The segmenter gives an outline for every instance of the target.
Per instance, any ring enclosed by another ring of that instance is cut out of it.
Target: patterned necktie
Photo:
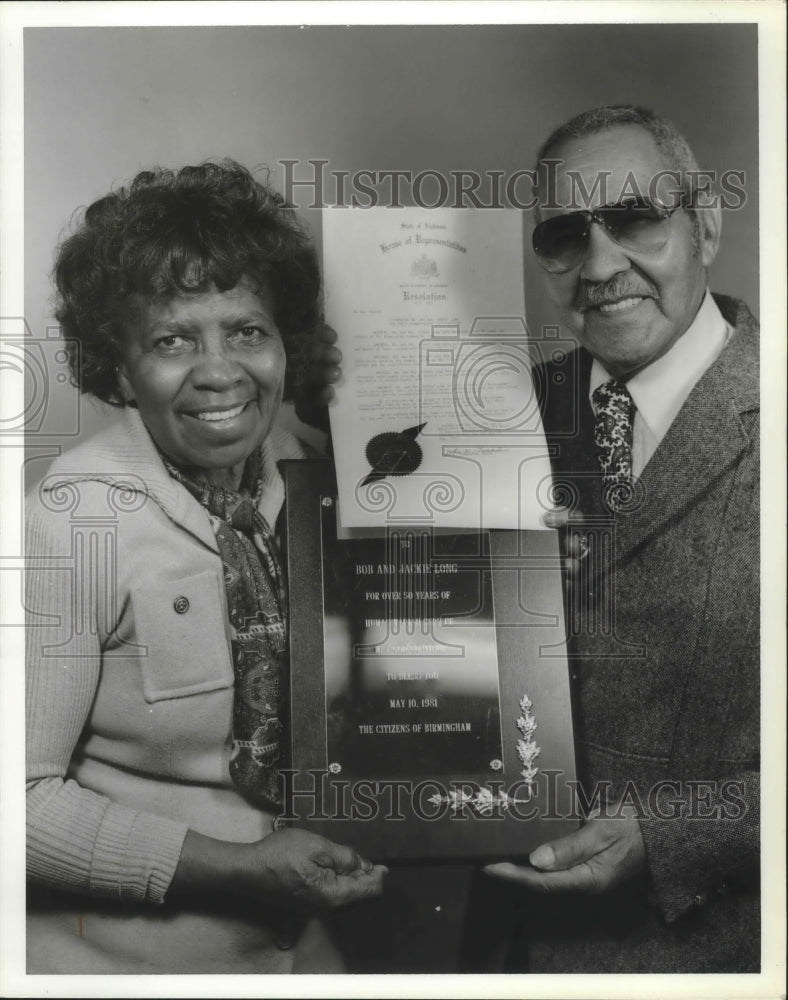
[[[632,452],[633,424],[636,407],[626,386],[612,379],[594,390],[592,398],[596,416],[594,428],[594,434],[602,476],[604,497],[607,505],[612,511],[621,510],[631,500],[632,480]]]
[[[172,476],[186,487],[209,513],[222,561],[231,630],[235,683],[232,726],[233,748],[229,769],[233,782],[251,798],[265,806],[276,807],[281,805],[280,775],[287,671],[286,622],[286,592],[276,541],[266,520],[259,512],[256,500],[261,488],[259,455],[255,455],[248,461],[247,476],[254,485],[254,496],[191,479],[165,459],[165,464]]]

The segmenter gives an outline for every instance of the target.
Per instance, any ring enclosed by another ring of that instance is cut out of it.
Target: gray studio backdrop
[[[757,29],[754,25],[653,25],[620,25],[312,27],[38,28],[25,30],[25,230],[26,320],[34,338],[45,339],[53,326],[50,276],[54,248],[75,211],[149,165],[174,166],[229,156],[252,168],[268,164],[274,184],[282,190],[284,175],[279,160],[328,160],[327,171],[383,170],[513,172],[531,166],[538,144],[556,124],[586,107],[602,103],[642,103],[670,117],[691,141],[702,169],[745,171],[746,203],[740,210],[725,212],[723,246],[712,275],[712,288],[744,298],[758,312],[758,108]],[[29,441],[27,483],[42,477],[53,454],[99,428],[114,412],[84,401],[75,410],[75,398],[47,344],[46,419]],[[553,320],[528,251],[525,279],[528,327],[535,334]],[[296,189],[296,199],[319,239],[320,212],[309,209],[310,191]]]

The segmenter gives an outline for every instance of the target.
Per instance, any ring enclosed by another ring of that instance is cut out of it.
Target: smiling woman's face
[[[130,297],[123,325],[121,384],[127,402],[135,401],[145,426],[160,449],[176,464],[193,470],[210,482],[238,488],[246,459],[268,435],[281,403],[286,363],[281,336],[273,318],[273,306],[270,296],[243,278],[234,288],[220,293],[217,289],[153,299],[138,294]]]

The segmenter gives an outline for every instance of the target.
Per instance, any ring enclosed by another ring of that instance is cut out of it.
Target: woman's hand
[[[382,893],[382,881],[387,869],[363,858],[354,850],[307,831],[294,829],[275,832],[257,842],[246,844],[215,840],[192,831],[187,834],[168,896],[199,896],[224,892],[275,903],[304,912],[317,912],[376,897]]]
[[[277,899],[285,905],[299,904],[300,909],[315,910],[338,907],[354,902],[379,896],[382,891],[382,880],[388,869],[360,857],[355,850],[304,830],[286,830],[273,833],[263,840],[251,845],[250,860],[253,871],[252,881],[259,886],[260,892]]]
[[[314,339],[303,369],[304,373],[295,395],[295,413],[301,421],[320,430],[328,431],[328,418],[326,408],[335,396],[333,385],[341,376],[342,353],[335,345],[338,334],[329,326],[324,324],[315,331]]]

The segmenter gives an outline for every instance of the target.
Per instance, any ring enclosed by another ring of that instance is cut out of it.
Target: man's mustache
[[[655,288],[648,282],[643,279],[639,279],[632,275],[616,275],[608,281],[597,283],[583,282],[578,291],[575,301],[575,307],[581,311],[616,302],[631,297],[645,297],[657,299],[658,294]]]

